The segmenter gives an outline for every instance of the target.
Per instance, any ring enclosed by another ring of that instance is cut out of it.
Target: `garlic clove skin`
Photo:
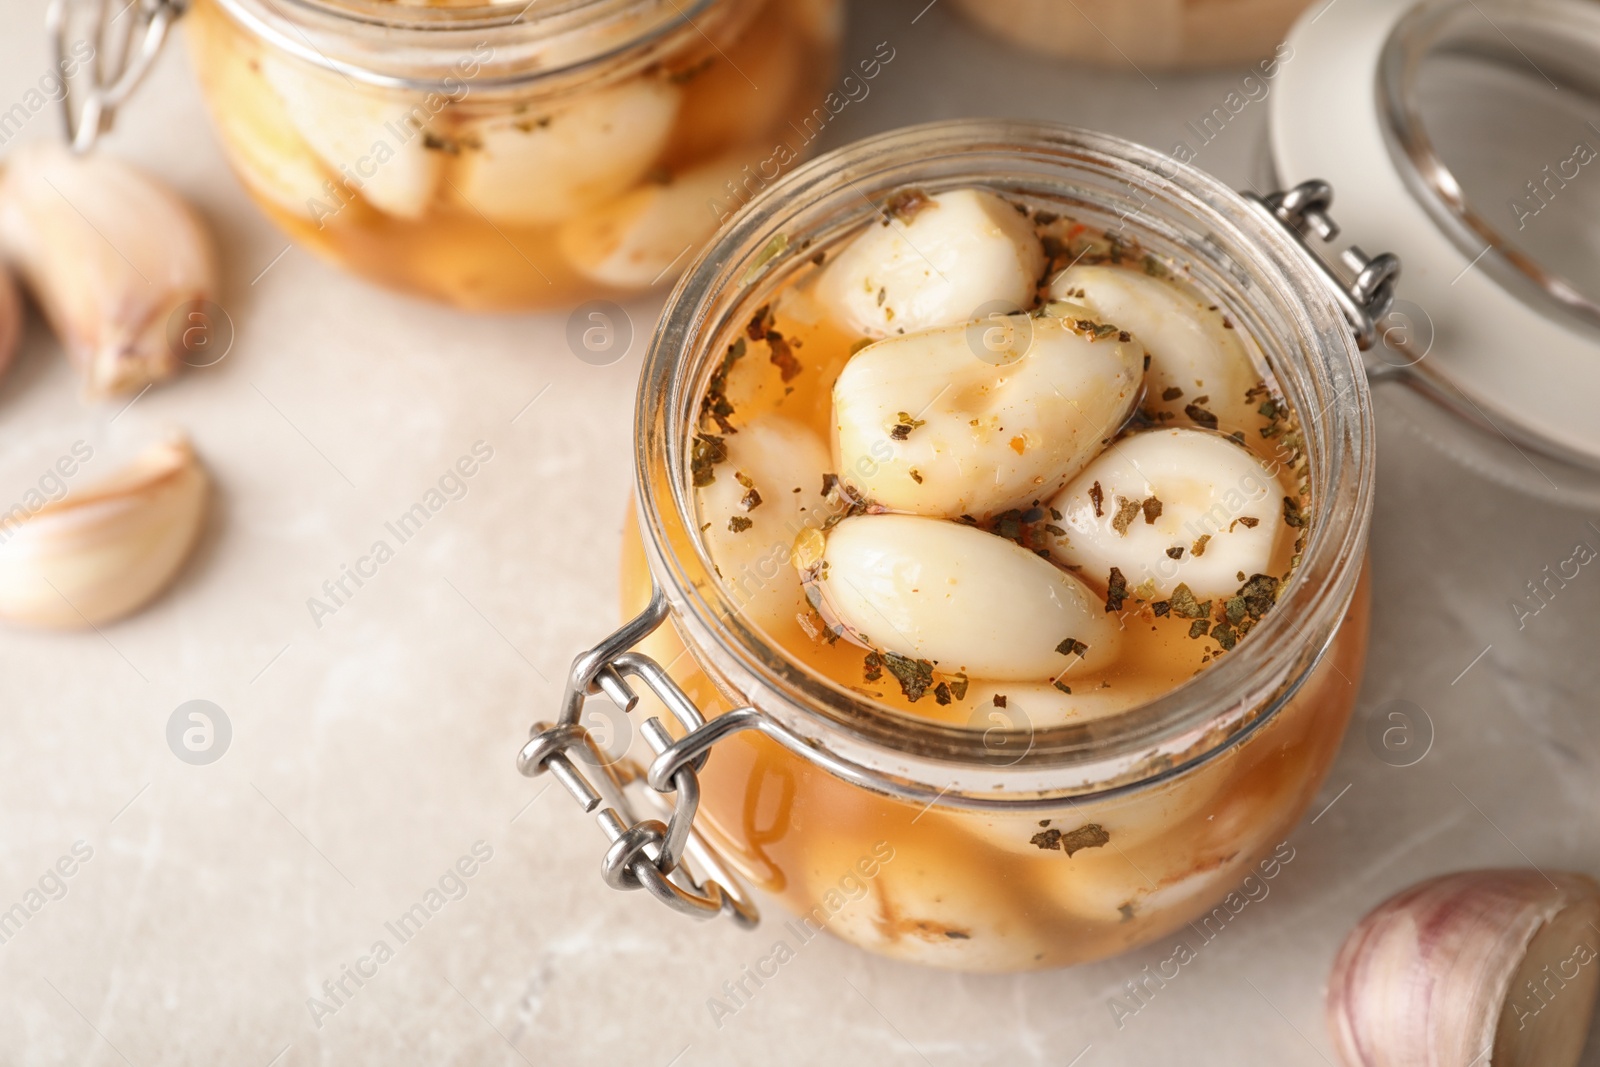
[[[945,327],[876,342],[852,356],[834,383],[833,405],[840,476],[867,498],[892,510],[947,517],[980,516],[1044,500],[1059,491],[1115,436],[1139,399],[1144,349],[1115,335],[1098,339],[1062,319],[1013,315],[991,325]],[[1016,347],[982,359],[973,350],[1001,335]]]
[[[25,312],[20,293],[11,272],[0,263],[0,377],[4,376],[17,354],[25,323]]]
[[[444,151],[429,147],[427,125],[431,115],[419,96],[413,98],[372,87],[357,87],[345,78],[264,52],[261,57],[262,71],[282,102],[284,113],[301,138],[333,173],[341,176],[338,185],[354,189],[372,206],[390,215],[409,219],[420,218],[431,206],[443,172]]]
[[[1346,1067],[1406,1067],[1423,1064],[1451,1067],[1573,1067],[1582,1055],[1600,976],[1600,884],[1582,874],[1510,869],[1458,872],[1419,883],[1389,899],[1361,920],[1340,948],[1329,979],[1326,1012],[1334,1048]]]
[[[646,182],[619,199],[571,220],[558,233],[559,246],[567,259],[583,276],[616,289],[642,290],[672,279],[668,272],[687,266],[716,230],[724,205],[726,184],[739,176],[743,161],[727,157],[672,177],[668,182]]]
[[[1152,412],[1170,412],[1179,423],[1196,423],[1185,409],[1204,398],[1198,406],[1216,416],[1221,429],[1254,431],[1263,421],[1257,410],[1259,403],[1248,395],[1262,380],[1238,330],[1225,327],[1226,312],[1179,286],[1131,269],[1096,265],[1069,267],[1053,279],[1048,290],[1049,298],[1082,304],[1104,320],[1132,333],[1151,353],[1145,409]]]
[[[849,243],[825,269],[817,285],[817,297],[841,326],[870,338],[968,322],[998,302],[1009,311],[1030,308],[1046,261],[1040,241],[1027,218],[1001,198],[981,190],[963,189],[939,193],[896,214],[891,206],[885,225],[872,225]]]
[[[1166,599],[1182,582],[1200,599],[1232,595],[1242,583],[1238,576],[1269,573],[1278,538],[1293,532],[1284,522],[1281,484],[1249,450],[1216,433],[1190,429],[1146,430],[1124,438],[1093,460],[1051,503],[1068,535],[1051,543],[1051,554],[1058,562],[1093,575],[1106,575],[1112,567],[1120,568],[1131,588],[1151,581],[1156,599]],[[1159,506],[1137,507],[1152,498]]]
[[[452,158],[448,179],[452,196],[495,222],[512,225],[549,225],[620,196],[643,178],[665,146],[679,107],[682,90],[660,79],[640,77],[606,89],[577,95],[568,106],[549,113],[465,124],[459,134],[460,154]]]
[[[17,508],[0,516],[0,619],[25,626],[59,628],[95,626],[123,617],[143,606],[169,584],[191,551],[203,523],[209,482],[190,445],[181,439],[154,444],[106,482],[50,503],[30,515],[16,517]]]
[[[166,335],[170,313],[187,302],[213,299],[217,288],[213,243],[197,216],[177,195],[142,172],[103,152],[79,156],[52,142],[33,142],[13,152],[0,179],[0,245],[12,260],[75,364],[91,398],[133,391],[172,375],[180,365]]]
[[[714,482],[698,489],[699,516],[708,553],[741,613],[758,626],[771,628],[808,610],[801,584],[791,564],[794,543],[803,530],[820,528],[829,514],[821,495],[821,473],[828,468],[828,453],[818,436],[804,426],[776,416],[764,416],[724,438],[728,458],[713,468]]]
[[[1050,682],[1100,670],[1117,659],[1122,634],[1102,603],[1080,580],[1013,542],[962,524],[914,516],[882,514],[845,518],[827,533],[819,568],[810,567],[824,619],[841,624],[865,645],[932,662],[940,672],[1003,681]],[[797,550],[796,561],[804,567],[814,562]]]

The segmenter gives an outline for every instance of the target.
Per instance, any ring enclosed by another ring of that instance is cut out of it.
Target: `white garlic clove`
[[[25,323],[25,313],[20,294],[10,270],[0,263],[0,378],[4,375],[16,356]]]
[[[728,458],[711,469],[715,480],[698,490],[699,515],[708,552],[740,612],[757,625],[770,627],[785,620],[790,622],[807,608],[801,585],[791,564],[794,542],[805,529],[819,529],[828,515],[821,494],[821,476],[828,466],[828,455],[818,436],[804,426],[776,416],[764,416],[723,438]]]
[[[669,165],[706,159],[744,145],[752,162],[773,151],[773,143],[765,134],[777,127],[794,104],[802,76],[803,47],[794,37],[793,32],[768,9],[761,13],[723,54],[713,56],[703,69],[684,71],[683,100],[667,150]],[[767,183],[758,181],[740,195],[746,200]],[[723,193],[735,209],[740,202]]]
[[[886,224],[870,226],[837,254],[818,281],[817,298],[840,324],[863,335],[876,337],[968,322],[1002,303],[1007,311],[1030,308],[1045,261],[1042,246],[1028,219],[1000,197],[981,190],[961,189],[926,197],[912,192],[889,206]]]
[[[621,195],[642,178],[665,146],[679,106],[682,91],[660,79],[640,77],[604,89],[578,95],[563,108],[511,118],[501,117],[464,126],[459,136],[460,155],[453,157],[449,177],[452,193],[470,209],[497,222],[514,225],[552,224]]]
[[[828,532],[815,582],[824,618],[843,625],[865,645],[932,663],[941,672],[996,680],[1043,682],[1098,670],[1116,660],[1122,634],[1097,597],[1080,580],[1013,542],[962,524],[914,516],[881,514],[846,518]],[[808,564],[804,553],[797,553],[797,563]]]
[[[1600,983],[1600,887],[1587,875],[1507,869],[1465,871],[1434,878],[1404,890],[1365,916],[1342,944],[1329,977],[1326,1012],[1335,1051],[1347,1067],[1470,1067],[1574,1067],[1582,1052]]]
[[[223,148],[240,180],[261,198],[295,216],[317,222],[320,203],[324,211],[337,207],[337,198],[331,197],[328,185],[332,177],[300,135],[279,96],[266,79],[261,47],[238,60],[202,64],[199,68],[205,96]],[[202,35],[195,45],[198,52],[231,50],[239,47],[233,31],[222,24],[222,14],[191,19],[186,26],[188,33]]]
[[[836,379],[833,394],[840,476],[870,500],[894,510],[950,517],[983,515],[1044,500],[1058,491],[1114,437],[1138,400],[1144,350],[1114,334],[1100,338],[1059,318],[1011,316],[986,325],[944,327],[877,342],[854,355]],[[995,355],[992,338],[997,333],[1014,346]]]
[[[432,204],[443,172],[444,150],[430,139],[429,124],[433,117],[422,95],[405,95],[353,84],[349,79],[315,70],[304,64],[264,53],[261,58],[262,71],[283,102],[285,113],[301,138],[333,172],[342,176],[339,186],[354,189],[372,206],[388,214],[409,219],[421,217]]]
[[[1074,669],[1059,679],[1069,692],[1051,684],[1032,682],[1001,682],[977,678],[970,682],[967,699],[972,711],[972,728],[979,729],[1044,730],[1066,725],[1075,725],[1112,717],[1158,697],[1169,688],[1156,682],[1120,679],[1110,683]]]
[[[1223,310],[1179,286],[1134,270],[1105,266],[1073,266],[1052,279],[1048,296],[1084,305],[1101,318],[1131,332],[1149,350],[1146,409],[1171,412],[1178,421],[1197,421],[1185,411],[1191,403],[1215,416],[1222,430],[1252,430],[1261,423],[1257,410],[1260,400],[1251,398],[1262,379],[1238,331],[1223,324],[1228,321]]]
[[[1050,504],[1067,534],[1050,545],[1053,559],[1091,575],[1104,576],[1114,567],[1120,569],[1132,589],[1151,582],[1156,599],[1169,597],[1179,584],[1186,584],[1198,599],[1232,595],[1241,585],[1240,572],[1248,577],[1269,572],[1278,539],[1294,532],[1284,523],[1282,485],[1249,450],[1218,434],[1192,429],[1147,430],[1124,438],[1092,461]]]
[[[153,445],[106,482],[52,502],[35,511],[19,515],[20,507],[0,515],[0,618],[23,625],[60,628],[94,626],[125,616],[144,605],[169,584],[187,557],[201,528],[207,495],[208,479],[187,441],[175,440]]]
[[[79,156],[52,142],[33,142],[11,154],[0,182],[0,245],[12,260],[68,352],[92,397],[138,390],[177,371],[180,362],[167,337],[169,316],[184,303],[213,299],[217,286],[212,241],[196,215],[177,195],[142,172],[103,152]]]
[[[558,236],[562,252],[579,273],[602,284],[621,289],[645,289],[676,276],[668,272],[686,267],[717,229],[725,204],[725,186],[740,174],[742,160],[729,157],[686,171],[663,182],[648,182],[608,204],[573,219],[562,227]]]

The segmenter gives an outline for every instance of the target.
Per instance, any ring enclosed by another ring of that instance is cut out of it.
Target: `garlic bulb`
[[[825,619],[841,623],[864,644],[931,663],[938,671],[1000,681],[1071,682],[1077,674],[1094,672],[1116,660],[1122,633],[1097,597],[1080,580],[1009,540],[959,523],[907,515],[858,515],[839,522],[828,534],[819,559],[808,544],[797,545],[796,563],[813,574]],[[807,533],[801,539],[820,540],[821,534]]]
[[[1572,1067],[1581,1055],[1600,982],[1600,887],[1586,875],[1511,869],[1464,871],[1432,879],[1403,890],[1363,918],[1340,948],[1329,979],[1326,1012],[1335,1050],[1348,1067]]]
[[[1252,392],[1262,380],[1239,332],[1221,309],[1175,283],[1125,268],[1081,265],[1068,268],[1053,279],[1048,291],[1051,298],[1082,304],[1103,320],[1131,332],[1151,353],[1145,409],[1169,414],[1178,421],[1253,433],[1263,421],[1257,410],[1261,400]]]
[[[803,530],[820,528],[827,517],[821,493],[821,471],[828,469],[828,453],[817,435],[806,427],[773,414],[756,419],[723,439],[727,458],[709,471],[714,480],[698,490],[699,513],[709,554],[740,611],[756,624],[769,627],[806,611],[800,583],[790,564],[794,542]]]
[[[0,378],[4,375],[16,355],[23,331],[25,314],[19,291],[9,270],[0,264]]]
[[[102,152],[81,157],[52,142],[33,142],[12,153],[0,182],[0,245],[14,262],[84,380],[88,394],[95,397],[138,390],[175,372],[180,362],[167,336],[169,316],[184,303],[214,298],[217,274],[210,237],[193,211],[171,191],[138,170]]]
[[[1153,582],[1154,597],[1164,600],[1183,582],[1198,599],[1231,595],[1246,577],[1270,572],[1274,548],[1280,537],[1293,532],[1284,522],[1282,487],[1252,452],[1219,434],[1193,429],[1147,430],[1124,438],[1093,460],[1051,503],[1068,535],[1051,543],[1053,559],[1100,577],[1119,567],[1131,587]]]
[[[558,234],[560,246],[568,260],[584,277],[620,289],[644,289],[670,279],[668,270],[685,268],[717,229],[726,196],[725,186],[740,175],[742,161],[728,156],[673,176],[669,181],[645,183],[618,199],[565,223]]]
[[[188,555],[201,528],[207,493],[207,478],[188,442],[179,439],[155,444],[104,483],[48,503],[29,514],[21,504],[0,515],[0,618],[24,625],[67,628],[97,625],[127,615],[149,601],[171,581]]]
[[[1040,240],[1028,220],[1003,199],[982,190],[962,189],[927,196],[912,191],[889,205],[885,225],[866,228],[827,265],[817,285],[817,297],[842,326],[864,335],[878,337],[968,322],[1001,303],[1006,311],[1023,310],[1033,305],[1036,285],[1046,263]]]
[[[868,499],[893,510],[948,517],[981,516],[1050,498],[1116,435],[1138,399],[1144,352],[1114,332],[1102,337],[1065,320],[1018,315],[992,325],[943,327],[879,341],[854,355],[836,379],[833,395],[841,476]],[[1014,346],[994,356],[990,341],[978,336],[996,330]]]
[[[458,135],[460,154],[453,157],[448,178],[451,190],[471,210],[498,222],[513,225],[551,224],[622,194],[642,178],[665,146],[680,104],[681,90],[661,79],[639,77],[605,89],[575,96],[569,105],[551,112],[464,125]]]

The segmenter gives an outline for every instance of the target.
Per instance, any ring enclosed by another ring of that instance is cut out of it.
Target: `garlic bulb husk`
[[[151,600],[175,577],[193,547],[203,522],[209,482],[190,444],[179,438],[154,444],[105,482],[47,504],[28,515],[20,505],[0,516],[0,618],[22,625],[57,628],[95,626],[128,615]]]
[[[845,518],[829,531],[819,559],[808,544],[796,543],[796,561],[820,598],[819,610],[828,622],[842,624],[861,644],[927,662],[946,675],[960,674],[993,680],[1066,684],[1115,662],[1123,633],[1098,597],[1079,579],[1009,540],[960,523],[916,516],[881,514]],[[801,540],[820,541],[823,535],[808,530]]]
[[[4,375],[16,356],[24,328],[25,312],[20,293],[11,272],[0,264],[0,378]]]
[[[866,228],[826,266],[817,285],[817,299],[843,327],[866,336],[879,337],[969,322],[996,309],[1015,312],[1033,306],[1037,283],[1047,261],[1031,222],[1002,198],[983,190],[957,189],[890,206],[883,225]]]
[[[1419,883],[1394,896],[1363,918],[1340,948],[1329,979],[1326,1012],[1334,1049],[1348,1067],[1573,1067],[1581,1055],[1600,982],[1600,885],[1586,875],[1525,869],[1461,871]]]
[[[1116,436],[1139,399],[1144,349],[1114,332],[1102,338],[1066,319],[1017,315],[991,325],[944,327],[886,339],[860,350],[842,369],[832,391],[840,476],[869,500],[892,510],[953,518],[966,514],[977,517],[1050,499]],[[993,332],[1009,347],[991,349]]]
[[[211,239],[194,212],[176,194],[141,171],[102,152],[79,156],[52,142],[33,142],[12,153],[0,182],[0,245],[19,271],[76,366],[91,398],[139,390],[176,372],[181,361],[168,337],[169,317],[184,304],[213,299],[217,289],[215,259]]]

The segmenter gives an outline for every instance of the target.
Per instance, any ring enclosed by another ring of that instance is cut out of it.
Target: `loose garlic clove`
[[[1234,594],[1244,576],[1269,573],[1277,540],[1291,529],[1284,524],[1281,485],[1250,451],[1219,434],[1189,429],[1148,430],[1124,438],[1091,462],[1051,503],[1068,535],[1050,545],[1053,559],[1096,576],[1118,567],[1132,589],[1150,581],[1156,599],[1166,599],[1182,582],[1200,599]]]
[[[218,286],[211,239],[198,218],[180,198],[145,174],[103,152],[79,156],[52,142],[34,142],[14,152],[0,182],[0,245],[13,260],[80,373],[91,397],[133,391],[174,374],[180,363],[167,338],[168,318],[184,303],[212,299]]]
[[[1082,304],[1106,321],[1129,331],[1148,349],[1152,360],[1147,374],[1146,410],[1171,413],[1176,419],[1204,425],[1210,420],[1189,413],[1190,405],[1213,416],[1224,431],[1241,430],[1252,432],[1263,423],[1251,394],[1263,380],[1238,331],[1228,327],[1224,311],[1175,284],[1133,270],[1104,266],[1073,266],[1055,277],[1048,290],[1050,298]]]
[[[870,500],[893,510],[948,517],[981,516],[1042,500],[1057,492],[1114,437],[1138,400],[1144,350],[1114,334],[1100,338],[1061,319],[1012,316],[987,326],[946,327],[884,340],[859,351],[838,375],[833,394],[840,472],[847,482]],[[996,354],[984,346],[997,331],[1017,347]]]
[[[865,645],[932,663],[938,671],[1002,681],[1048,682],[1102,669],[1117,658],[1122,633],[1094,594],[1078,579],[1010,541],[962,524],[914,516],[881,514],[846,518],[827,533],[819,568],[812,567],[824,618],[842,624]],[[796,561],[803,566],[812,562],[800,551]]]
[[[799,579],[790,565],[795,539],[806,529],[819,529],[828,515],[821,494],[821,472],[828,468],[828,455],[820,439],[804,426],[773,415],[752,421],[724,439],[728,458],[711,469],[715,480],[698,491],[699,514],[707,549],[728,590],[743,614],[758,626],[771,627],[807,610]]]
[[[1406,889],[1365,916],[1342,944],[1329,979],[1326,1012],[1334,1047],[1346,1067],[1573,1067],[1582,1053],[1600,981],[1600,885],[1586,875],[1529,870],[1475,870],[1441,876]]]
[[[169,584],[189,554],[203,522],[208,481],[190,445],[181,439],[153,445],[105,483],[50,503],[24,517],[16,517],[17,508],[0,516],[0,619],[29,626],[67,628],[99,625],[136,611]]]
[[[968,189],[943,192],[929,198],[917,193],[905,194],[901,207],[891,204],[884,226],[872,225],[845,247],[825,269],[816,289],[819,300],[842,326],[866,336],[879,337],[968,322],[1002,304],[1007,311],[1030,308],[1045,259],[1042,246],[1029,221],[1007,202],[986,191]]]
[[[23,331],[25,314],[20,294],[10,271],[0,263],[0,378],[8,370],[16,355]]]
[[[725,208],[725,184],[739,176],[742,160],[725,158],[675,176],[663,183],[648,182],[613,202],[571,220],[558,233],[562,252],[579,272],[594,281],[619,289],[645,289],[668,279],[669,270],[686,266],[715,231]]]
[[[419,218],[431,207],[443,170],[444,150],[431,140],[427,126],[433,114],[420,96],[408,96],[372,87],[357,87],[349,79],[317,71],[300,62],[281,59],[264,52],[261,59],[263,73],[283,102],[285,113],[303,140],[331,170],[343,177],[340,184],[357,190],[363,199],[382,212],[407,219]]]
[[[643,178],[665,145],[680,103],[681,90],[657,78],[641,77],[604,89],[577,95],[570,104],[552,111],[486,121],[464,127],[449,179],[454,193],[470,209],[498,222],[514,225],[541,225],[563,221],[576,213],[618,197]]]

